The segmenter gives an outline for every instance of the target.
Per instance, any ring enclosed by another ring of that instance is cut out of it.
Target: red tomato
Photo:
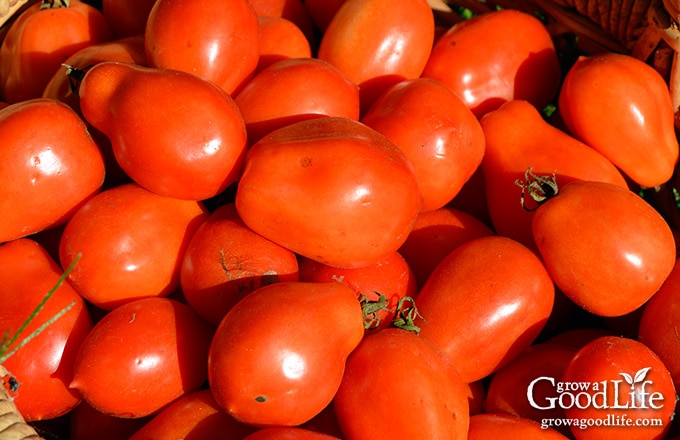
[[[394,328],[389,328],[367,335],[348,358],[344,376],[334,400],[334,406],[345,440],[363,439],[414,438],[451,440],[466,438],[469,419],[467,388],[464,381],[457,373],[455,368],[438,348],[428,340],[412,332]]]
[[[575,303],[591,313],[602,316],[620,316],[635,310],[648,300],[661,286],[675,264],[676,249],[673,235],[664,218],[644,200],[632,191],[610,183],[589,181],[574,181],[560,188],[557,195],[547,200],[535,211],[532,224],[534,240],[549,272],[556,285]]]
[[[283,18],[292,22],[302,31],[308,41],[308,44],[312,44],[315,40],[313,24],[305,5],[302,0],[249,0],[255,10],[258,17],[279,18]]]
[[[481,163],[485,148],[484,134],[478,120],[466,105],[444,84],[431,78],[419,78],[398,83],[385,91],[373,104],[362,118],[361,122],[381,133],[396,144],[407,156],[413,165],[423,197],[422,211],[437,209],[450,202],[459,192]]]
[[[118,38],[140,35],[145,34],[146,25],[150,12],[156,0],[101,0],[101,10],[108,23],[113,35]]]
[[[189,306],[167,298],[146,298],[123,304],[107,314],[96,324],[83,343],[76,360],[70,387],[80,392],[85,400],[94,408],[101,412],[119,417],[135,418],[148,416],[156,413],[174,400],[187,393],[198,389],[206,381],[208,350],[214,328],[197,316]]]
[[[503,236],[489,236],[475,239],[462,244],[455,249],[440,262],[416,297],[416,306],[423,318],[420,335],[431,340],[449,356],[464,380],[470,382],[484,378],[509,362],[530,345],[539,334],[551,313],[554,300],[554,284],[540,259],[529,249],[517,242]]]
[[[238,422],[220,408],[209,389],[202,389],[187,393],[165,407],[162,411],[155,415],[142,427],[126,439],[133,440],[174,440],[178,439],[195,440],[213,440],[218,432],[220,440],[241,440],[255,429]]]
[[[312,56],[310,43],[300,28],[291,21],[282,17],[258,17],[259,21],[261,33],[260,38],[260,54],[258,64],[255,73],[276,62],[287,59],[308,58]]]
[[[601,440],[628,438],[662,438],[669,428],[676,404],[676,393],[671,376],[663,363],[651,349],[636,340],[614,336],[606,336],[591,341],[578,351],[567,366],[563,376],[555,385],[560,394],[559,398],[551,403],[564,409],[567,418],[580,420],[588,423],[587,428],[571,425],[572,434],[578,440],[594,439]],[[579,384],[578,388],[566,384]],[[563,384],[561,391],[558,384]]]
[[[212,0],[157,0],[150,12],[146,25],[145,36],[147,58],[150,66],[177,70],[192,73],[213,82],[230,94],[237,90],[255,71],[259,57],[259,24],[256,12],[249,0],[231,0],[221,5],[217,12]]]
[[[68,431],[70,440],[91,440],[95,438],[99,440],[114,440],[127,439],[143,426],[148,421],[150,417],[135,418],[134,419],[117,417],[100,412],[83,400],[80,404],[69,413],[68,418]]]
[[[179,287],[181,261],[192,235],[209,215],[201,203],[164,197],[150,192],[134,184],[126,184],[103,191],[83,205],[68,223],[62,234],[59,253],[63,267],[67,267],[80,252],[83,256],[69,276],[69,280],[81,295],[96,306],[108,310],[135,299],[153,296],[166,296]]]
[[[64,224],[82,204],[98,192],[103,184],[105,170],[102,154],[88,133],[85,124],[72,109],[54,100],[37,99],[14,104],[0,110],[0,184],[3,189],[3,195],[0,199],[0,209],[3,219],[0,223],[0,243]],[[45,126],[45,121],[52,121],[48,130]]]
[[[74,408],[81,400],[80,393],[68,387],[72,379],[76,354],[92,326],[92,320],[83,300],[68,283],[64,283],[54,293],[40,312],[23,331],[11,349],[50,319],[70,305],[69,310],[38,335],[1,363],[20,382],[14,402],[24,418],[28,421],[51,419],[64,415]],[[41,246],[33,240],[22,238],[0,245],[0,305],[0,331],[4,334],[13,335],[33,312],[47,294],[57,283],[64,272]]]
[[[359,120],[359,91],[356,85],[335,67],[327,62],[314,58],[303,58],[280,61],[264,69],[251,79],[234,98],[246,125],[249,143],[253,144],[270,132],[296,122],[324,116],[344,117],[355,120]]]
[[[275,131],[258,142],[248,152],[245,167],[236,192],[236,207],[245,224],[261,235],[299,254],[326,264],[341,267],[359,267],[377,263],[398,249],[406,238],[420,209],[421,199],[412,166],[398,147],[377,132],[354,120],[337,117],[323,117],[295,123]]]
[[[522,418],[507,414],[502,414],[484,413],[470,417],[470,427],[467,440],[486,440],[496,438],[501,438],[504,440],[567,440],[568,438],[547,426],[544,428],[541,424],[529,419]]]
[[[514,239],[530,247],[536,248],[530,226],[535,211],[529,211],[522,206],[521,191],[515,181],[524,179],[526,171],[530,166],[535,174],[546,175],[555,174],[555,179],[560,186],[576,180],[587,180],[608,182],[627,188],[626,180],[621,173],[607,158],[575,138],[549,124],[541,115],[538,110],[527,101],[513,100],[506,103],[496,110],[488,113],[480,120],[486,139],[486,146],[481,168],[483,173],[485,193],[490,216],[496,232]],[[525,198],[526,206],[533,209],[533,203],[527,194]]]
[[[294,253],[266,239],[248,228],[240,218],[232,202],[217,208],[206,221],[201,224],[193,235],[183,256],[180,275],[180,283],[184,297],[191,307],[202,317],[216,326],[231,307],[246,295],[261,286],[281,281],[298,281],[298,261]]]
[[[350,80],[359,85],[363,110],[367,109],[371,104],[384,90],[400,81],[417,78],[421,75],[431,50],[434,38],[434,19],[432,11],[426,0],[401,0],[397,2],[389,0],[347,0],[341,5],[322,36],[318,51],[318,57],[338,67]]]
[[[272,427],[258,430],[243,438],[242,440],[341,440],[337,437],[297,427]]]
[[[3,61],[0,65],[0,92],[6,102],[17,102],[42,96],[43,91],[52,76],[61,68],[61,64],[71,55],[86,46],[110,40],[112,36],[106,20],[100,11],[88,4],[79,0],[68,1],[58,0],[53,2],[35,2],[12,23],[0,46],[0,55]],[[52,6],[44,9],[40,8],[44,3]]]
[[[347,356],[360,342],[364,333],[362,311],[354,290],[338,282],[321,283],[282,282],[258,288],[231,308],[218,327],[211,346],[208,364],[209,380],[213,394],[221,407],[239,421],[257,426],[295,426],[310,420],[330,403],[340,384]]]
[[[561,79],[559,62],[551,35],[541,21],[531,14],[512,9],[503,9],[481,14],[453,25],[434,45],[422,75],[440,80],[446,84],[459,96],[478,117],[497,108],[503,103],[514,99],[527,100],[540,109],[549,104],[558,92]]]
[[[121,167],[131,178],[142,186],[161,195],[182,199],[203,200],[219,194],[238,179],[246,146],[246,134],[243,120],[233,99],[217,86],[192,74],[177,71],[149,68],[126,63],[102,62],[88,69],[79,87],[81,111],[86,120],[109,137],[116,158]]]
[[[607,157],[635,182],[646,187],[655,187],[670,180],[678,160],[679,149],[674,124],[674,109],[666,81],[655,69],[641,60],[628,55],[606,53],[578,59],[567,73],[559,97],[560,113],[570,132]]]
[[[307,10],[310,17],[317,29],[319,29],[322,33],[325,32],[330,22],[339,9],[346,0],[304,0],[304,5]]]

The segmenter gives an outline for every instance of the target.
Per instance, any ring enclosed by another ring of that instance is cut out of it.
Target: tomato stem
[[[39,10],[48,9],[67,8],[70,4],[70,0],[42,0]]]
[[[362,311],[364,320],[364,328],[368,330],[379,327],[381,320],[380,311],[394,312],[388,306],[388,300],[386,296],[377,292],[374,292],[379,295],[377,300],[371,301],[363,293],[359,295],[359,301],[362,307]]]
[[[66,68],[66,76],[68,77],[71,93],[76,96],[79,96],[79,90],[80,84],[86,73],[86,71],[90,66],[83,69],[77,68],[73,66],[63,63],[60,65]]]
[[[525,169],[525,180],[516,179],[514,183],[522,189],[521,198],[521,206],[527,211],[533,211],[538,208],[541,204],[558,194],[559,189],[556,180],[556,176],[554,172],[551,176],[539,176],[533,173],[532,167]],[[531,207],[526,204],[526,195],[527,193],[536,204],[535,206]]]
[[[425,320],[418,311],[413,298],[407,296],[400,299],[397,304],[395,316],[391,326],[419,334],[420,330],[419,326],[415,324],[415,320],[419,318],[425,322]],[[409,307],[404,305],[408,303],[412,304]]]

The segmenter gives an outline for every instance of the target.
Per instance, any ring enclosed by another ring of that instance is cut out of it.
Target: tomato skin
[[[221,407],[239,421],[256,426],[295,426],[310,420],[330,403],[340,384],[347,356],[360,342],[364,333],[362,311],[354,290],[336,281],[327,283],[283,282],[264,286],[252,292],[231,308],[218,327],[211,345],[208,363],[209,379],[214,397]]]
[[[270,428],[263,428],[256,431],[243,438],[243,440],[339,440],[339,438],[334,436],[297,427],[272,427]]]
[[[248,0],[233,0],[220,5],[219,10],[215,11],[215,4],[209,0],[161,0],[155,2],[149,14],[145,31],[145,41],[148,64],[153,67],[176,70],[192,73],[215,83],[230,95],[243,85],[256,69],[259,57],[259,24],[257,14]]]
[[[304,34],[310,45],[315,43],[315,38],[313,24],[305,5],[301,0],[249,0],[259,18],[282,18],[288,20],[296,25]]]
[[[166,298],[144,298],[124,304],[111,311],[98,321],[83,343],[76,359],[71,387],[79,391],[90,405],[101,412],[119,417],[134,418],[148,416],[154,414],[185,393],[199,389],[207,377],[207,355],[214,327],[198,317],[188,305]]]
[[[371,438],[402,438],[456,439],[465,438],[468,429],[469,411],[466,385],[444,354],[430,341],[412,332],[395,328],[387,328],[367,335],[348,358],[344,376],[334,400],[334,407],[344,436],[347,440]]]
[[[377,132],[354,120],[338,117],[323,117],[295,123],[271,133],[252,146],[247,155],[245,167],[236,192],[236,207],[245,224],[256,232],[296,253],[329,265],[341,267],[360,267],[376,263],[398,249],[406,238],[420,209],[421,199],[412,166],[403,153],[391,142]]]
[[[562,187],[557,195],[543,204],[535,211],[532,223],[532,230],[537,247],[554,282],[572,301],[587,311],[602,316],[620,316],[635,310],[648,300],[660,287],[673,268],[676,254],[674,237],[664,218],[644,200],[632,191],[610,183],[587,181],[574,181]]]
[[[570,132],[607,157],[635,182],[645,187],[654,187],[670,180],[678,160],[679,149],[674,124],[674,110],[666,81],[656,70],[641,60],[628,55],[609,53],[579,58],[566,75],[559,96],[560,113]]]
[[[307,58],[311,58],[312,56],[310,43],[300,28],[291,21],[282,17],[258,17],[261,32],[260,41],[260,54],[255,74],[277,61],[286,59]]]
[[[421,335],[431,340],[450,357],[465,382],[470,382],[484,378],[506,364],[531,344],[541,331],[551,313],[554,300],[554,285],[545,267],[536,254],[516,241],[500,236],[490,236],[474,239],[462,244],[455,249],[440,262],[416,297],[416,305],[424,321],[421,325]]]
[[[557,431],[548,427],[544,429],[540,424],[530,419],[522,418],[507,414],[489,413],[484,413],[470,417],[470,427],[467,440],[486,440],[492,438],[501,438],[509,440],[566,440],[569,438],[561,434]]]
[[[143,426],[148,421],[150,417],[132,418],[121,418],[105,414],[95,409],[84,400],[80,404],[69,413],[68,420],[69,429],[68,432],[70,440],[89,440],[96,438],[99,440],[119,440],[123,438],[127,439]]]
[[[342,5],[347,0],[305,0],[304,5],[313,23],[321,32],[325,32],[332,19]]]
[[[0,111],[0,141],[4,147],[0,150],[0,183],[5,190],[0,202],[0,209],[3,213],[3,220],[0,224],[0,242],[5,242],[64,224],[82,204],[98,192],[104,181],[105,172],[102,154],[88,133],[85,124],[71,108],[57,101],[39,98],[7,106]],[[46,130],[45,121],[55,121]]]
[[[150,12],[156,0],[101,0],[101,10],[114,36],[120,38],[141,35],[145,34],[146,25]]]
[[[181,261],[192,235],[209,214],[201,203],[159,196],[132,183],[115,187],[102,192],[91,199],[76,212],[64,229],[59,246],[60,261],[65,268],[81,253],[82,257],[77,266],[69,275],[69,280],[77,291],[91,303],[105,310],[110,310],[126,302],[140,298],[154,296],[167,296],[180,286]],[[143,228],[139,222],[143,218]]]
[[[203,200],[219,194],[238,179],[246,147],[246,134],[244,122],[233,99],[215,84],[185,72],[157,69],[125,63],[103,62],[88,69],[79,87],[81,111],[86,120],[109,137],[116,159],[122,168],[136,183],[160,195],[182,199]]]
[[[184,297],[191,307],[202,317],[217,326],[229,309],[243,297],[261,286],[281,281],[295,281],[299,280],[297,259],[294,253],[266,239],[248,228],[239,217],[233,202],[219,207],[199,226],[193,235],[183,256],[180,274],[180,283]]]
[[[24,329],[17,343],[73,302],[69,311],[3,362],[3,366],[19,381],[20,385],[14,402],[24,418],[28,421],[51,419],[64,415],[74,408],[82,399],[77,391],[68,388],[73,375],[73,367],[77,352],[92,326],[92,320],[84,301],[68,283],[64,283],[55,292],[37,317]],[[0,328],[3,332],[10,331],[14,334],[58,281],[63,272],[42,246],[29,238],[21,238],[0,245],[0,284],[0,299],[2,306],[0,313]]]
[[[485,148],[485,140],[483,131],[476,117],[457,95],[441,82],[430,78],[420,78],[401,82],[387,89],[371,106],[362,118],[361,122],[381,133],[394,142],[407,156],[413,165],[423,197],[422,211],[427,211],[442,207],[454,198],[481,163]]]
[[[499,107],[502,103],[515,99],[526,100],[542,110],[557,94],[561,79],[559,62],[551,35],[540,20],[530,14],[515,9],[504,9],[481,14],[453,25],[434,45],[421,76],[438,79],[448,85],[468,106],[478,118]]]

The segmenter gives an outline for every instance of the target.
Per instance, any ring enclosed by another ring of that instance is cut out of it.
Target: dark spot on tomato
[[[262,403],[266,402],[268,397],[260,395],[255,397],[255,401]]]
[[[312,165],[312,159],[309,157],[304,157],[300,159],[300,165],[303,167],[308,167]]]

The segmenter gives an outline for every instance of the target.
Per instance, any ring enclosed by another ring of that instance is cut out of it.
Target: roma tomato
[[[541,21],[533,15],[513,9],[504,9],[481,14],[454,25],[438,39],[432,50],[421,76],[438,79],[449,86],[468,106],[478,118],[499,107],[502,103],[515,99],[526,100],[542,110],[557,95],[561,79],[560,66],[551,35]]]
[[[210,387],[217,402],[225,411],[241,422],[261,427],[274,426],[296,426],[308,421],[322,411],[333,399],[341,382],[347,356],[360,342],[364,334],[362,311],[354,290],[340,283],[334,281],[326,283],[282,282],[262,287],[252,292],[231,308],[218,327],[211,344],[208,367]]]
[[[312,56],[310,43],[306,38],[301,29],[291,21],[282,17],[258,17],[261,32],[260,39],[260,54],[257,67],[255,73],[258,73],[266,67],[278,61],[287,59],[308,58]]]
[[[66,105],[55,100],[35,99],[11,105],[0,110],[0,176],[0,184],[3,188],[3,195],[0,199],[0,210],[4,219],[0,223],[0,243],[5,242],[64,224],[82,204],[99,192],[105,177],[104,159],[101,152],[90,136],[84,123],[73,110]]]
[[[258,64],[260,35],[258,17],[249,0],[231,0],[217,6],[210,0],[158,0],[154,4],[149,14],[145,31],[145,41],[148,64],[153,67],[177,70],[195,74],[216,84],[229,94],[237,90],[254,72]]]
[[[63,267],[67,267],[79,253],[83,256],[69,276],[69,280],[77,291],[91,303],[105,310],[110,310],[125,302],[144,297],[169,295],[180,286],[180,269],[183,256],[193,233],[208,216],[207,211],[201,203],[158,196],[133,183],[115,187],[102,192],[82,206],[65,227],[59,245],[60,260]]]
[[[234,98],[246,125],[249,144],[253,144],[270,132],[296,122],[324,116],[344,117],[355,120],[359,120],[359,89],[343,73],[330,63],[314,58],[303,58],[280,61],[266,68],[253,77]]]
[[[522,205],[521,192],[516,183],[517,179],[523,179],[527,169],[531,167],[535,173],[549,175],[554,173],[558,185],[565,185],[569,182],[579,180],[603,181],[627,188],[626,180],[618,169],[605,157],[577,139],[549,124],[534,106],[524,100],[514,100],[505,103],[496,110],[488,113],[480,120],[486,140],[486,147],[481,167],[487,204],[494,229],[498,234],[510,237],[530,247],[535,248],[531,227],[534,210],[528,210]],[[526,196],[526,207],[533,209],[532,201]]]
[[[110,40],[112,35],[105,18],[100,11],[87,3],[77,0],[37,1],[23,12],[11,25],[0,47],[0,56],[3,60],[0,66],[0,91],[4,100],[11,103],[41,97],[44,89],[52,76],[61,69],[61,65],[70,55],[87,46]]]
[[[191,307],[202,317],[215,325],[219,323],[230,308],[246,295],[259,287],[281,281],[298,281],[298,262],[295,253],[270,241],[249,229],[238,216],[234,204],[230,203],[219,207],[201,224],[193,235],[183,255],[180,274],[180,283],[184,297]]]
[[[243,438],[242,440],[341,440],[337,437],[326,434],[321,433],[298,427],[272,427],[270,428],[263,428],[258,430]]]
[[[660,439],[669,430],[676,404],[676,391],[670,374],[663,363],[651,349],[636,340],[614,336],[605,336],[591,341],[577,352],[566,367],[560,383],[575,383],[584,385],[579,392],[566,390],[555,403],[563,407],[567,418],[592,422],[585,429],[576,425],[571,426],[573,436],[578,440],[596,439],[603,440],[631,438]]]
[[[589,181],[576,181],[560,187],[556,196],[549,198],[535,211],[532,223],[534,240],[552,279],[564,294],[583,309],[600,316],[620,316],[632,312],[646,302],[661,286],[675,265],[676,251],[674,237],[668,225],[661,215],[643,199],[632,191],[610,183]]]
[[[317,57],[336,66],[352,81],[360,87],[362,106],[364,110],[387,88],[401,81],[418,78],[421,74],[429,56],[434,39],[434,18],[430,7],[426,0],[402,0],[395,2],[388,0],[347,0],[341,5],[321,38]]]
[[[663,78],[654,68],[642,61],[629,55],[608,53],[579,58],[566,75],[559,96],[560,113],[570,132],[607,157],[629,177],[641,186],[652,187],[663,184],[671,178],[678,160],[679,149],[674,124],[674,110],[667,84]]]
[[[70,440],[89,440],[96,438],[99,440],[114,440],[127,439],[149,421],[150,417],[132,418],[122,418],[103,413],[95,409],[84,400],[68,414],[68,432]]]
[[[365,439],[412,438],[451,440],[466,438],[469,420],[469,411],[466,384],[446,357],[432,342],[412,332],[395,328],[389,328],[367,335],[348,358],[342,382],[334,399],[334,406],[345,440]]]
[[[569,438],[548,426],[544,426],[539,423],[529,419],[517,417],[509,414],[487,413],[470,416],[470,426],[467,438],[469,440],[486,440],[494,438],[501,438],[505,440],[568,440]]]
[[[103,62],[94,66],[87,71],[79,86],[80,108],[86,120],[109,137],[115,157],[123,170],[136,182],[153,192],[166,196],[182,199],[204,200],[220,193],[239,178],[247,140],[244,122],[233,99],[215,84],[185,72],[150,68],[127,63]]]
[[[101,412],[119,417],[132,418],[145,417],[156,413],[176,399],[189,392],[197,390],[206,381],[208,351],[214,327],[199,318],[189,306],[168,298],[144,298],[121,305],[108,313],[96,324],[83,343],[76,358],[70,387],[80,392],[85,400],[94,408]]]
[[[69,388],[77,353],[92,326],[92,320],[84,301],[68,283],[63,283],[48,300],[40,312],[22,332],[17,343],[69,306],[68,311],[8,358],[2,361],[3,366],[18,380],[19,386],[14,402],[24,418],[29,421],[57,418],[71,411],[82,400],[78,391]],[[10,336],[15,333],[41,302],[45,296],[57,283],[63,272],[43,247],[33,240],[22,238],[0,245],[0,305],[0,331]],[[16,348],[14,343],[9,350]]]
[[[424,321],[421,325],[421,335],[431,340],[448,355],[465,381],[469,382],[484,378],[512,360],[531,344],[541,331],[551,313],[554,300],[554,285],[545,267],[536,254],[516,241],[500,236],[490,236],[474,239],[462,244],[455,249],[440,262],[416,297],[416,306]]]
[[[101,10],[113,34],[117,38],[121,38],[145,34],[147,19],[156,0],[101,0]]]
[[[313,23],[303,1],[299,0],[249,0],[259,18],[282,18],[295,24],[302,32],[310,45],[314,43],[315,39]]]
[[[347,0],[304,0],[304,5],[312,21],[318,30],[325,32],[330,22],[340,7]]]
[[[423,198],[422,210],[427,211],[439,208],[450,202],[458,193],[481,163],[485,148],[484,133],[476,117],[457,95],[441,82],[430,78],[419,78],[398,83],[385,91],[373,104],[362,118],[361,122],[381,133],[400,147],[413,165]]]
[[[398,249],[406,238],[420,209],[421,198],[413,168],[403,152],[384,136],[355,120],[338,117],[323,117],[295,123],[274,131],[250,148],[236,194],[236,207],[245,224],[256,232],[296,253],[329,265],[344,267],[359,267],[376,263]]]

